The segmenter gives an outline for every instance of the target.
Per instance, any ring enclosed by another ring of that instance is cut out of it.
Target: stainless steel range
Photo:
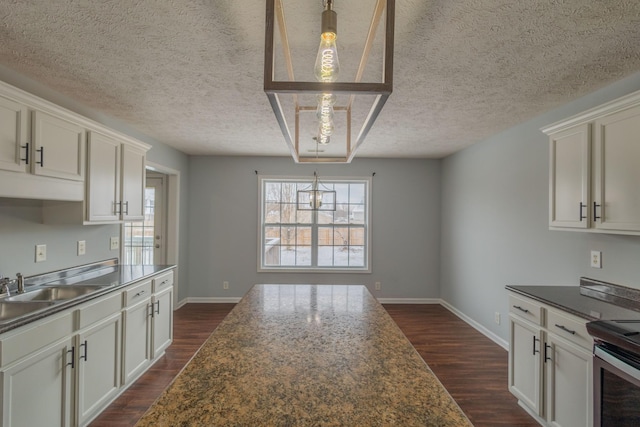
[[[640,320],[599,320],[587,323],[587,330],[595,338],[593,363],[594,369],[594,427],[636,427],[640,426]],[[636,299],[640,294],[625,288],[626,295],[622,297],[614,292],[606,294],[611,298],[616,299],[623,298],[622,302],[630,308],[640,307]]]

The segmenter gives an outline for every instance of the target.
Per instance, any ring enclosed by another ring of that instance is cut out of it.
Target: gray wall
[[[356,159],[349,165],[297,165],[289,158],[193,157],[191,161],[189,219],[189,243],[190,297],[240,297],[255,283],[358,283],[367,285],[373,292],[373,284],[377,281],[381,282],[382,290],[374,293],[377,297],[438,298],[439,268],[440,162],[425,160],[386,160]],[[372,185],[372,274],[306,273],[257,273],[258,235],[258,181],[255,170],[264,175],[279,175],[312,176],[315,169],[321,176],[348,176],[367,177],[376,172]],[[230,281],[230,289],[225,292],[222,288],[222,281]]]
[[[508,336],[506,284],[578,284],[580,276],[592,277],[633,287],[640,289],[640,236],[622,236],[548,230],[548,140],[539,128],[640,89],[640,74],[636,74],[569,104],[492,137],[445,159],[442,166],[442,208],[441,297],[467,315],[504,339]],[[603,268],[599,270],[589,267],[590,250],[602,250]],[[494,312],[502,312],[502,323],[499,327],[494,321]]]
[[[67,226],[42,224],[42,201],[0,198],[0,275],[13,277],[18,271],[27,276],[33,275],[111,258],[118,257],[118,251],[110,251],[109,246],[109,240],[111,236],[119,236],[119,227],[115,225],[85,226],[79,225]],[[35,248],[36,244],[47,244],[47,261],[35,263]],[[77,240],[86,240],[86,254],[82,256],[77,255]]]

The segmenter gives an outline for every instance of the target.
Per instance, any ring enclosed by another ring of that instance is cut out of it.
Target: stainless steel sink
[[[5,321],[20,317],[50,306],[54,304],[54,302],[43,301],[31,302],[0,302],[0,321]]]
[[[97,291],[102,288],[102,286],[94,285],[65,285],[63,286],[46,286],[22,294],[18,294],[5,298],[3,301],[11,303],[12,302],[52,302],[64,300],[68,300]]]

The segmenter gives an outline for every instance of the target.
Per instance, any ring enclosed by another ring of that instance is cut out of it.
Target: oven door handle
[[[637,380],[640,380],[640,370],[626,363],[610,353],[600,347],[596,346],[594,349],[594,356],[609,364],[627,374]]]

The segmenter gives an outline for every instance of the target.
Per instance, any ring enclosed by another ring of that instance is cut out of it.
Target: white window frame
[[[258,184],[259,203],[258,210],[258,241],[257,272],[331,273],[371,273],[371,231],[372,227],[371,208],[372,181],[371,177],[321,177],[319,182],[334,183],[343,183],[360,182],[365,183],[365,219],[364,226],[365,232],[364,259],[365,265],[359,267],[337,266],[268,266],[264,264],[265,257],[264,250],[265,218],[265,202],[264,197],[265,181],[284,181],[307,182],[311,185],[314,177],[258,175]],[[312,264],[317,261],[317,233],[313,233],[316,241],[312,243]],[[315,228],[324,224],[317,224],[317,211],[313,211],[310,227]]]

